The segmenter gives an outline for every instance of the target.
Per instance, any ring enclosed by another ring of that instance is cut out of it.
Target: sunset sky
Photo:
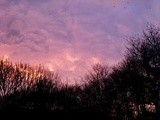
[[[29,63],[33,65],[38,64],[42,64],[52,71],[58,71],[63,78],[68,78],[68,80],[73,80],[73,78],[78,78],[88,71],[92,65],[99,63],[111,65],[118,63],[122,59],[125,52],[126,38],[128,36],[137,34],[142,32],[148,22],[160,25],[160,0],[0,0],[0,56],[7,56],[14,62],[22,62]]]

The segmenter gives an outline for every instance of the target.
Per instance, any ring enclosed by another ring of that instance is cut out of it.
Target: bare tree
[[[86,83],[84,88],[83,91],[82,98],[83,106],[84,110],[91,112],[102,113],[107,116],[109,115],[108,110],[111,107],[107,106],[111,103],[107,103],[109,102],[109,92],[107,88],[108,86],[109,78],[108,80],[109,74],[109,67],[104,65],[105,66],[98,64],[94,66],[93,66],[92,70],[86,75],[84,79],[85,79]]]
[[[60,83],[60,78],[57,73],[47,71],[42,67],[32,67],[27,64],[24,64],[20,63],[14,64],[7,59],[0,61],[0,108],[3,112],[4,109],[8,110],[15,109],[27,110],[40,108],[44,110],[45,109],[47,110],[52,109],[51,100],[52,99],[51,94],[54,94],[57,90]]]
[[[159,76],[160,70],[160,28],[153,25],[150,25],[144,30],[142,35],[137,37],[131,37],[129,40],[129,45],[128,50],[127,59],[134,60],[135,64],[139,67],[140,72],[142,73],[144,77],[152,82],[154,82],[154,87],[150,89],[154,89],[154,95],[153,95],[155,99],[153,101],[156,107],[156,111],[158,119],[160,119],[159,115],[160,113],[160,75]]]

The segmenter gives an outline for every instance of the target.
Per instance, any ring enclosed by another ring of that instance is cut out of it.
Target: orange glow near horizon
[[[49,65],[47,65],[48,70],[52,72],[54,71],[53,67],[50,63]]]
[[[2,58],[3,61],[9,60],[9,56],[8,55],[4,55]]]
[[[94,64],[106,64],[110,66],[115,65],[123,59],[126,48],[126,37],[140,33],[146,25],[148,21],[153,23],[159,25],[160,14],[159,13],[160,9],[158,0],[147,2],[144,0],[118,0],[68,0],[32,0],[0,0],[0,45],[0,56],[6,56],[1,59],[8,59],[8,55],[13,63],[28,63],[31,65],[35,66],[40,64],[50,72],[58,71],[64,79],[72,79],[82,77]]]

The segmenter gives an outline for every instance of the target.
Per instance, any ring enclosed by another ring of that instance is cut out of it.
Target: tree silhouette
[[[111,100],[112,102],[111,98],[110,93],[111,95],[111,91],[108,89],[110,84],[109,83],[109,78],[108,80],[109,74],[109,67],[107,66],[103,66],[99,64],[98,64],[94,66],[93,66],[92,70],[86,75],[84,79],[85,79],[86,83],[84,86],[82,97],[82,103],[84,111],[92,113],[99,113],[105,115],[105,117],[109,117],[110,116]]]
[[[23,111],[34,110],[41,111],[45,110],[47,111],[52,110],[52,96],[57,90],[58,92],[58,86],[60,82],[60,79],[58,75],[45,70],[41,67],[34,68],[29,66],[30,65],[20,63],[16,64],[12,64],[9,60],[1,60],[0,69],[0,99],[1,97],[0,105],[1,111],[14,111],[12,110],[19,111]]]
[[[131,37],[129,40],[128,54],[126,56],[129,61],[133,61],[134,62],[134,66],[135,64],[139,70],[139,74],[143,75],[143,76],[146,81],[145,85],[146,84],[148,84],[148,86],[145,90],[145,92],[147,92],[144,99],[153,102],[156,108],[157,117],[159,117],[156,119],[160,119],[159,115],[160,113],[160,95],[159,97],[160,89],[160,75],[159,77],[160,69],[160,30],[159,28],[154,26],[155,25],[150,25],[144,30],[142,35],[138,37]],[[152,95],[152,100],[151,98]]]
[[[45,70],[42,66],[32,67],[27,64],[18,63],[14,64],[7,59],[0,60],[0,111],[5,112],[14,111],[23,112],[49,112],[53,114],[63,113],[66,115],[71,116],[74,114],[79,114],[79,116],[85,115],[89,115],[93,116],[97,114],[100,116],[105,116],[105,118],[119,120],[139,120],[143,119],[148,120],[155,119],[160,120],[160,76],[160,29],[154,25],[150,25],[144,30],[142,35],[131,37],[129,37],[128,42],[129,42],[125,56],[122,62],[121,62],[116,66],[111,68],[105,65],[98,64],[93,66],[92,70],[87,73],[85,77],[81,79],[86,82],[81,85],[73,85],[73,86],[62,83],[60,78],[58,74]]]

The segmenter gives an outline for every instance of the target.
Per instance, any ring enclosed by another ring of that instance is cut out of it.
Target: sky
[[[95,64],[99,63],[111,66],[116,64],[122,60],[126,49],[126,37],[138,34],[142,32],[148,22],[150,22],[159,25],[160,15],[160,0],[0,0],[0,56],[8,56],[11,61],[29,63],[32,65],[36,65],[40,64],[43,65],[51,71],[57,71],[62,77],[64,81],[73,83],[77,79],[81,77]]]

